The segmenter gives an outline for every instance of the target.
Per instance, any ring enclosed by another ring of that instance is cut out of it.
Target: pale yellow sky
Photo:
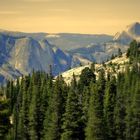
[[[140,22],[140,11],[139,13],[140,0],[0,0],[0,27],[1,29],[21,31],[28,32],[46,32],[53,33],[64,32],[79,33],[102,34],[100,33],[112,34],[112,35],[121,30],[127,25],[132,23],[136,21]]]

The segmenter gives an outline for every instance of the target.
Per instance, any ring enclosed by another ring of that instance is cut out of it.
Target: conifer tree
[[[30,120],[29,124],[30,130],[29,128],[30,139],[33,140],[38,140],[37,129],[38,125],[37,127],[37,113],[40,113],[35,111],[37,111],[36,99],[37,101],[37,94],[38,90],[37,86],[34,85],[33,88],[32,94],[32,98],[29,111],[29,122]]]
[[[133,138],[135,140],[139,140],[140,136],[140,78],[136,79],[138,80],[136,86],[136,91],[134,96],[134,100],[132,104],[133,110],[133,117],[134,115],[133,120],[134,131]]]
[[[84,125],[85,128],[88,120],[88,111],[89,107],[90,95],[91,97],[90,92],[90,87],[88,86],[89,87],[84,87],[82,94],[82,108],[83,114],[82,118]]]
[[[116,140],[126,139],[125,138],[125,119],[126,111],[125,100],[124,89],[124,85],[125,81],[124,74],[119,73],[118,75],[117,82],[117,87],[116,91],[117,89],[116,99],[116,103],[114,111],[114,122],[115,130]]]
[[[100,94],[100,90],[97,84],[93,84],[91,87],[91,94],[89,107],[88,116],[88,121],[86,129],[86,140],[104,140],[105,138],[105,133],[104,135],[105,130],[104,127],[105,125],[103,115],[103,105],[101,100],[102,98],[102,94]]]
[[[0,139],[3,140],[5,139],[5,135],[7,134],[10,127],[9,112],[10,114],[9,107],[9,100],[4,99],[6,100],[4,100],[0,99]]]
[[[118,50],[118,56],[121,57],[122,56],[122,52],[120,48]]]
[[[91,94],[89,107],[88,116],[88,121],[86,129],[86,140],[90,140],[99,139],[104,140],[105,138],[105,132],[104,134],[105,130],[104,125],[105,125],[104,116],[103,107],[104,109],[104,103],[103,105],[104,101],[105,87],[106,80],[105,82],[105,74],[104,70],[101,70],[99,74],[99,76],[98,80],[96,84],[93,83],[91,86]]]
[[[62,126],[63,132],[61,136],[61,140],[80,140],[84,139],[83,134],[84,133],[83,130],[83,126],[81,118],[82,114],[81,114],[82,112],[81,107],[79,103],[79,98],[77,88],[77,84],[75,78],[75,76],[73,76],[73,79],[71,87],[68,93],[67,101],[66,103],[66,107],[63,119],[63,124]]]
[[[90,82],[95,82],[96,79],[94,78],[96,78],[94,73],[90,68],[86,67],[86,68],[82,70],[80,77],[80,79],[78,83],[79,87],[79,90],[82,91],[84,87],[85,86],[89,86],[90,84]]]
[[[140,99],[139,95],[140,89],[139,87],[140,83],[139,84],[140,79],[137,75],[139,74],[137,73],[133,73],[133,71],[131,72],[132,76],[132,84],[130,88],[131,93],[132,91],[131,97],[131,101],[128,97],[129,100],[127,101],[129,101],[127,105],[126,120],[126,130],[125,135],[126,133],[126,139],[131,140],[129,139],[133,140],[136,139],[134,140],[138,140],[140,136],[139,133],[140,135],[139,122],[140,122],[139,119],[140,115],[139,114],[140,111],[139,110]]]
[[[104,114],[106,126],[107,138],[109,140],[115,139],[116,138],[115,134],[114,119],[114,110],[116,102],[116,81],[115,77],[110,77],[112,78],[108,81],[107,81],[105,93],[104,104]]]
[[[52,95],[51,95],[49,104],[48,109],[46,113],[46,117],[44,123],[44,139],[47,140],[56,140],[60,139],[61,131],[62,120],[63,106],[64,101],[63,100],[63,91],[61,83],[62,78],[60,81],[59,76],[54,84],[54,89]]]

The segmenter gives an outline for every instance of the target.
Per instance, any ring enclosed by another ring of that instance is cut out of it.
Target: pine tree
[[[29,94],[30,94],[28,90],[29,85],[30,81],[30,78],[28,77],[26,77],[24,81],[23,90],[23,96],[22,103],[23,101],[22,105],[23,115],[22,113],[23,121],[23,132],[22,132],[24,136],[24,139],[29,140]]]
[[[130,88],[131,88],[131,89],[133,93],[132,95],[131,93],[131,99],[127,107],[126,122],[126,139],[131,140],[129,139],[134,140],[138,140],[140,136],[140,127],[139,129],[140,121],[140,112],[139,108],[140,102],[140,93],[139,95],[140,89],[139,87],[140,83],[140,79],[137,75],[139,74],[137,73],[133,73],[133,71],[130,73],[134,74],[132,76],[132,83],[133,83]]]
[[[81,93],[84,87],[85,86],[89,86],[90,84],[90,82],[95,82],[96,78],[95,74],[94,73],[90,68],[86,67],[86,68],[82,70],[80,77],[80,79],[78,83],[78,87]]]
[[[126,98],[124,94],[124,85],[125,81],[124,74],[119,73],[118,75],[117,82],[117,87],[116,91],[117,89],[116,99],[116,103],[114,111],[114,124],[115,128],[116,140],[120,140],[125,139],[125,117],[126,113],[125,98]]]
[[[101,140],[105,139],[105,132],[104,134],[105,130],[104,125],[105,125],[103,109],[104,107],[104,105],[103,100],[104,102],[105,86],[106,81],[105,78],[105,74],[104,70],[100,70],[98,80],[95,85],[94,82],[91,86],[91,94],[89,107],[88,116],[88,121],[86,129],[86,139],[88,140],[101,139]]]
[[[104,133],[105,131],[104,127],[105,125],[103,115],[103,105],[101,100],[102,98],[102,93],[101,95],[100,90],[97,84],[93,84],[91,87],[91,94],[89,107],[88,116],[88,121],[86,129],[86,140],[103,140],[105,139],[105,135]]]
[[[118,56],[121,57],[122,56],[122,52],[120,48],[118,50]]]
[[[65,112],[63,118],[63,124],[62,126],[63,132],[61,136],[61,140],[82,140],[84,139],[83,134],[84,133],[83,130],[83,123],[81,118],[82,114],[81,106],[80,106],[78,93],[76,79],[75,81],[75,76],[73,76],[73,80],[70,90],[69,90],[67,99]]]
[[[48,109],[46,112],[46,115],[44,123],[44,139],[49,140],[58,140],[60,139],[61,131],[62,120],[63,108],[63,103],[65,103],[63,96],[63,92],[61,78],[60,80],[59,76],[54,84],[54,88],[53,86],[54,89],[52,94],[50,98]]]
[[[133,121],[134,128],[134,132],[133,137],[134,140],[139,140],[140,138],[140,80],[139,77],[137,83],[135,87],[136,87],[136,92],[134,96],[134,100],[132,104],[133,108],[133,115],[134,113],[133,117],[134,115],[133,119],[134,123]]]
[[[9,113],[10,113],[8,109],[9,105],[9,100],[4,99],[6,100],[4,100],[0,99],[0,139],[3,140],[5,139],[5,135],[7,134],[10,127]]]
[[[37,132],[38,134],[37,129],[38,125],[36,124],[38,123],[37,120],[38,122],[37,117],[37,113],[39,115],[37,111],[37,105],[36,101],[37,103],[37,98],[38,90],[37,86],[34,85],[33,87],[32,94],[32,98],[29,111],[29,122],[30,120],[29,125],[30,128],[29,129],[30,139],[33,140],[38,140],[38,135]]]
[[[130,43],[130,47],[127,52],[127,57],[129,57],[130,61],[130,63],[135,63],[135,61],[140,61],[140,51],[139,47],[140,49],[140,44],[136,42],[138,41],[134,40]]]
[[[91,83],[95,83],[96,79],[96,77],[94,73],[95,71],[95,64],[93,63],[92,62],[90,70],[89,68],[86,68],[82,71],[78,85],[80,87],[78,87],[80,99],[81,107],[83,108],[81,108],[83,112],[82,114],[83,126],[83,131],[85,131],[85,129],[88,119],[88,111],[89,107],[90,93],[90,85]],[[84,135],[83,137],[85,137]]]
[[[84,125],[85,128],[88,120],[88,111],[89,107],[90,95],[91,97],[90,92],[90,87],[84,87],[82,94],[82,108],[83,114],[82,118]]]
[[[116,81],[115,77],[111,77],[111,79],[107,82],[106,87],[105,93],[104,106],[104,113],[106,125],[107,133],[108,140],[114,140],[116,138],[115,134],[114,119],[114,110],[116,102]]]

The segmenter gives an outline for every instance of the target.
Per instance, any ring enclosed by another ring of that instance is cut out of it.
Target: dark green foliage
[[[110,60],[114,59],[115,57],[114,53],[113,55],[112,53]]]
[[[134,140],[138,140],[140,137],[140,81],[138,81],[137,80],[136,86],[136,90],[132,104],[133,115],[133,119],[134,131],[133,136]],[[140,78],[138,79],[140,80]]]
[[[137,43],[134,39],[134,41],[130,43],[130,47],[127,52],[127,57],[131,58],[130,59],[130,63],[134,63],[136,61],[140,61],[140,43]]]
[[[139,108],[140,78],[139,65],[134,65],[131,70],[127,69],[125,73],[118,73],[117,79],[109,74],[105,77],[105,72],[101,69],[97,80],[95,80],[95,76],[93,72],[93,68],[91,71],[89,68],[84,70],[78,83],[76,81],[75,75],[73,75],[73,80],[70,87],[68,87],[60,75],[54,82],[50,76],[43,73],[38,72],[28,76],[24,77],[15,84],[12,82],[8,83],[9,87],[7,86],[1,89],[1,96],[3,97],[0,103],[0,116],[1,120],[0,129],[0,135],[1,139],[12,140],[61,140],[83,140],[85,139],[90,140],[94,140],[98,139],[103,140],[125,140],[123,139],[132,140],[138,140],[140,132],[139,127],[140,120],[139,119]],[[13,122],[11,125],[10,123],[9,116]],[[14,100],[14,102],[9,100]]]
[[[125,81],[124,74],[119,73],[118,75],[117,84],[116,91],[117,89],[116,99],[116,103],[114,111],[114,124],[116,136],[116,140],[121,140],[125,139],[124,133],[125,131],[125,121],[126,111],[125,98],[126,100],[124,93],[124,85]]]
[[[139,125],[140,122],[139,109],[140,78],[139,65],[134,65],[132,70],[126,69],[127,72],[118,74],[117,79],[109,74],[105,77],[105,73],[102,69],[99,73],[98,80],[95,80],[94,74],[87,68],[81,77],[83,78],[77,84],[76,79],[74,74],[73,79],[71,86],[68,87],[63,80],[61,76],[53,82],[51,77],[43,73],[33,73],[33,75],[24,77],[16,85],[12,82],[8,83],[11,86],[1,89],[2,93],[4,92],[7,96],[6,98],[1,94],[3,100],[1,100],[0,105],[0,116],[1,120],[0,129],[0,135],[1,139],[12,140],[61,140],[83,140],[85,139],[90,140],[94,140],[98,139],[103,140],[125,140],[123,139],[132,140],[138,140],[140,132]],[[11,116],[13,122],[11,125],[9,118]],[[84,77],[85,72],[88,77]],[[15,102],[9,100],[11,99],[15,101]],[[82,91],[80,85],[82,85]],[[8,106],[12,106],[12,108]],[[16,95],[15,97],[14,92]]]
[[[126,117],[126,129],[125,133],[126,137],[128,140],[132,139],[137,140],[139,139],[140,130],[139,129],[139,124],[140,112],[139,107],[140,103],[139,99],[140,99],[139,95],[140,87],[140,74],[135,68],[135,71],[132,70],[131,75],[131,81],[129,89],[130,89],[130,94],[127,90],[128,93],[131,98],[128,98],[127,103],[126,114],[127,112]]]
[[[99,75],[99,80],[98,78],[97,84],[94,84],[94,82],[91,86],[91,94],[89,106],[88,115],[88,120],[86,130],[86,139],[88,140],[92,140],[97,139],[104,140],[106,136],[105,135],[105,126],[104,128],[105,124],[103,110],[103,103],[105,88],[105,82],[104,71],[101,71]]]
[[[90,88],[88,87],[84,87],[82,94],[82,108],[83,114],[82,118],[84,125],[84,127],[86,127],[88,119],[88,112],[89,108],[90,96],[91,96],[90,93]]]
[[[96,78],[95,80],[96,77],[93,71],[94,71],[94,67],[92,63],[92,71],[90,68],[86,67],[86,68],[82,70],[80,77],[79,84],[79,90],[82,91],[84,86],[89,86],[90,84],[90,82],[95,82]]]
[[[73,79],[70,85],[66,85],[61,75],[57,79],[53,79],[50,65],[50,73],[48,74],[41,72],[33,72],[31,75],[25,76],[15,81],[9,81],[5,87],[1,87],[0,92],[0,140],[86,140],[139,140],[140,136],[140,66],[139,62],[140,54],[139,50],[140,46],[136,41],[133,41],[126,55],[130,58],[130,67],[125,67],[125,72],[119,73],[114,77],[110,73],[106,74],[104,70],[100,69],[96,78],[95,73],[95,67],[94,62],[91,66],[91,68],[85,68],[81,74],[78,83],[74,74]],[[110,63],[110,66],[116,66]]]
[[[10,114],[8,107],[9,109],[9,100],[0,100],[0,139],[4,139],[6,134],[8,133],[8,130],[10,126],[9,114]]]
[[[122,52],[120,48],[118,50],[118,56],[121,57],[122,56]]]
[[[105,95],[104,102],[104,111],[105,123],[106,129],[107,139],[110,140],[114,139],[116,138],[115,133],[114,117],[114,112],[116,101],[116,79],[115,77],[111,77],[111,79],[108,79],[108,81],[106,85]]]
[[[82,126],[83,126],[82,121],[82,117],[81,119],[82,113],[81,107],[80,105],[78,92],[76,84],[75,78],[74,76],[72,83],[72,87],[70,89],[68,93],[68,95],[66,103],[66,107],[65,112],[63,116],[63,124],[62,126],[63,132],[61,136],[61,140],[80,140],[84,139],[83,134],[84,134]]]
[[[56,140],[60,139],[61,133],[62,117],[63,112],[64,114],[64,107],[65,101],[64,90],[64,86],[63,79],[60,77],[59,76],[56,80],[56,82],[54,83],[52,95],[50,97],[49,103],[49,107],[46,113],[45,119],[44,122],[44,139],[47,140]]]

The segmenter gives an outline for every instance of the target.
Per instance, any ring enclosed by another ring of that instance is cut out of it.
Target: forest
[[[120,72],[115,76],[109,73],[106,73],[102,68],[99,72],[98,77],[96,76],[94,62],[91,66],[91,68],[85,68],[82,72],[78,81],[77,82],[76,77],[73,73],[73,80],[68,86],[61,75],[54,79],[51,73],[47,74],[43,72],[34,72],[28,76],[24,76],[14,81],[8,81],[6,85],[0,87],[0,140],[139,140],[140,138],[140,44],[135,41],[130,43],[130,47],[127,52],[127,56],[130,60],[129,65],[126,65],[125,72]]]

